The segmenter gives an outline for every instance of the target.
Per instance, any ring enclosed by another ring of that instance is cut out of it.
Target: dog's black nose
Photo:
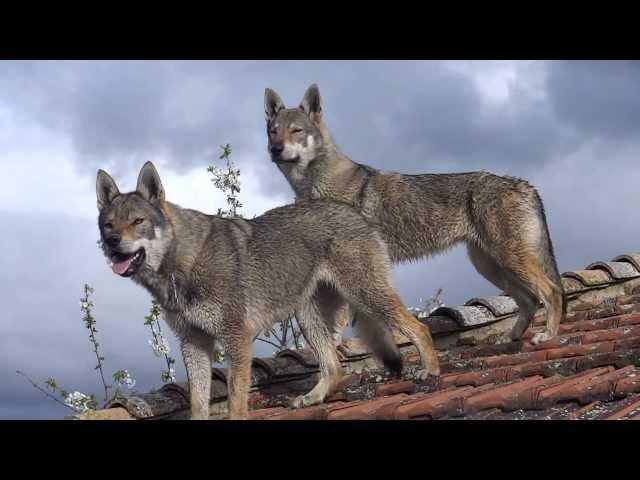
[[[283,152],[284,148],[284,145],[282,144],[272,144],[270,147],[270,152],[275,155],[279,155]]]
[[[119,244],[121,239],[120,235],[115,234],[110,236],[105,240],[107,244],[111,247],[115,247]]]

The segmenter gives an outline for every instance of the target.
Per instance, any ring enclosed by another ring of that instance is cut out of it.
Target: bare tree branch
[[[32,386],[40,391],[48,397],[58,403],[70,409],[76,413],[79,411],[63,402],[42,388],[36,383],[28,376],[19,370],[16,370],[16,374],[18,374],[26,378],[32,385]]]
[[[256,340],[264,342],[271,345],[276,348],[276,349],[281,350],[281,347],[274,343],[268,340],[258,337]]]

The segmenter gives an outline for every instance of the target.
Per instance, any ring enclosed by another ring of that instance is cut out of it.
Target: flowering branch
[[[125,386],[129,389],[131,389],[135,386],[136,382],[131,376],[127,370],[118,370],[113,374],[113,378],[116,383],[120,386]],[[116,394],[120,391],[117,389]]]
[[[94,347],[94,352],[96,356],[97,360],[96,370],[99,370],[105,394],[105,403],[108,399],[108,390],[112,387],[107,385],[104,376],[102,361],[105,359],[99,353],[98,349],[99,345],[96,338],[97,329],[95,328],[96,322],[92,314],[91,309],[94,305],[92,301],[89,299],[89,295],[94,292],[93,288],[85,283],[84,288],[85,295],[80,301],[81,311],[85,313],[83,319],[86,328],[90,331],[90,340]]]
[[[78,391],[75,391],[71,393],[59,387],[55,379],[51,377],[44,382],[47,390],[43,388],[21,371],[17,370],[16,373],[24,377],[37,389],[51,399],[75,412],[80,413],[90,410],[94,410],[97,406],[97,402],[94,395],[86,395]],[[96,322],[92,314],[91,309],[94,305],[90,298],[90,294],[94,292],[93,288],[86,284],[84,286],[85,296],[80,299],[80,303],[81,311],[85,313],[83,319],[86,328],[90,330],[90,341],[93,345],[98,364],[95,369],[100,371],[100,376],[105,392],[105,403],[108,399],[108,390],[113,387],[106,384],[103,369],[103,363],[104,359],[99,352],[99,345],[96,338],[97,329],[95,328]],[[114,381],[120,386],[125,386],[131,389],[136,383],[127,370],[119,370],[113,374]],[[62,399],[62,401],[51,393],[58,394]]]
[[[27,375],[19,370],[16,370],[16,374],[18,374],[24,377],[31,383],[33,387],[40,391],[49,398],[65,407],[77,412],[75,408],[64,402],[60,400],[51,394],[41,387]],[[47,384],[50,385],[52,384],[55,385],[55,381],[51,378],[47,380]]]
[[[153,298],[149,315],[146,315],[144,324],[149,326],[154,337],[148,341],[157,357],[164,356],[168,370],[161,372],[161,378],[163,382],[175,382],[175,369],[171,366],[175,363],[175,359],[169,356],[170,348],[168,341],[163,336],[159,320],[161,309],[159,303]]]
[[[219,159],[226,160],[226,172],[211,164],[206,170],[211,173],[213,178],[211,180],[215,187],[227,194],[227,203],[230,209],[226,210],[218,209],[218,215],[225,217],[241,217],[242,215],[238,213],[238,209],[243,206],[239,200],[237,195],[240,191],[240,170],[236,168],[230,158],[232,150],[230,144],[221,145],[222,152]]]
[[[89,396],[77,391],[70,393],[63,389],[59,388],[54,378],[47,379],[45,384],[50,391],[54,393],[58,393],[64,401],[61,401],[41,387],[28,376],[17,369],[16,373],[26,378],[31,383],[33,387],[37,389],[49,398],[62,405],[72,410],[77,413],[81,413],[86,411],[95,409],[97,405],[94,395]]]

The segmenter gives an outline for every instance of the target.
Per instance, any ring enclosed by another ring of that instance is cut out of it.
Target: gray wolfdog
[[[390,329],[397,329],[414,343],[422,357],[422,377],[439,374],[438,362],[429,330],[406,310],[390,281],[390,262],[386,246],[376,231],[350,205],[326,200],[311,200],[274,209],[254,219],[223,218],[180,207],[167,201],[158,173],[152,163],[147,162],[139,173],[136,191],[121,194],[113,179],[101,169],[97,176],[97,194],[100,230],[104,253],[111,262],[113,271],[143,286],[158,300],[164,311],[166,321],[179,339],[189,382],[192,419],[207,419],[209,414],[211,370],[215,345],[224,348],[228,363],[228,403],[230,419],[247,419],[253,339],[273,322],[296,315],[307,341],[318,357],[321,374],[317,384],[310,392],[295,399],[291,406],[298,407],[318,403],[335,390],[343,376],[331,332],[337,308],[345,302],[357,313],[367,317],[365,338],[376,355],[392,370],[399,371],[402,361]]]
[[[308,88],[299,107],[287,109],[278,95],[268,87],[265,92],[265,110],[267,121],[268,149],[272,160],[287,179],[294,191],[297,199],[326,198],[345,202],[356,207],[380,233],[387,245],[392,262],[411,261],[441,252],[461,242],[466,242],[470,259],[479,273],[514,298],[519,308],[519,318],[511,333],[512,340],[520,338],[529,325],[541,300],[546,308],[547,318],[546,329],[534,335],[532,342],[536,344],[555,336],[566,311],[563,290],[554,255],[542,202],[536,190],[523,179],[499,176],[484,171],[467,173],[406,175],[381,171],[353,161],[338,150],[324,122],[320,92],[316,84]],[[346,325],[347,314],[339,322]]]

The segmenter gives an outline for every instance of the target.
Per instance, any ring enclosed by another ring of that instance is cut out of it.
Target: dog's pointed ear
[[[302,109],[307,115],[311,116],[314,114],[322,114],[322,102],[321,97],[318,86],[315,83],[308,87],[300,104],[300,109]]]
[[[98,171],[96,183],[97,204],[99,212],[100,211],[112,202],[114,198],[120,194],[119,190],[115,182],[109,174],[100,168]]]
[[[278,94],[273,90],[269,88],[265,88],[264,104],[266,119],[269,120],[274,116],[281,110],[285,108],[285,106],[282,100]]]
[[[161,183],[160,178],[152,162],[147,161],[141,169],[138,177],[136,190],[142,197],[151,202],[163,202],[165,199],[164,189]]]

